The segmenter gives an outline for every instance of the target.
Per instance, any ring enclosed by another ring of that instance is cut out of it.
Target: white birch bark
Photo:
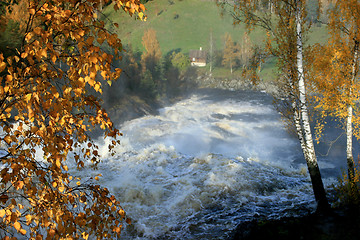
[[[293,106],[295,105],[294,110],[293,108],[294,114],[294,121],[298,138],[301,146],[302,151],[304,152],[306,151],[306,147],[305,140],[303,136],[303,133],[301,125],[301,119],[299,114],[296,109],[296,104],[294,101]]]
[[[347,139],[347,145],[346,149],[348,165],[349,165],[349,159],[353,159],[352,146],[352,139],[353,135],[352,126],[352,120],[353,110],[351,105],[349,105],[347,111],[348,112],[347,117],[346,131]],[[350,88],[350,92],[351,94],[351,90]]]
[[[304,75],[303,60],[302,28],[301,7],[302,1],[298,0],[296,3],[296,20],[297,54],[297,60],[296,65],[298,73],[298,86],[299,96],[300,112],[301,122],[300,122],[302,133],[297,133],[303,135],[304,141],[304,156],[307,163],[308,168],[311,179],[314,192],[315,198],[318,204],[318,209],[328,209],[328,204],[325,191],[322,180],[316,157],[308,113],[308,107],[306,97],[306,91]]]
[[[347,140],[347,144],[346,151],[347,155],[348,177],[351,184],[353,183],[353,179],[355,174],[354,169],[354,162],[352,150],[353,144],[352,145],[353,132],[352,123],[353,109],[351,104],[349,104],[348,106],[347,113],[348,111],[347,118],[346,130]],[[354,47],[354,54],[352,66],[351,80],[349,90],[349,98],[351,98],[352,92],[352,86],[355,82],[356,75],[357,69],[357,63],[359,47],[359,42],[355,40]]]
[[[313,141],[308,113],[306,95],[306,91],[304,75],[303,62],[303,52],[302,35],[300,11],[299,8],[296,17],[296,21],[297,43],[297,59],[298,83],[299,93],[300,109],[305,141],[306,153],[308,160],[312,162],[313,165],[317,164]]]

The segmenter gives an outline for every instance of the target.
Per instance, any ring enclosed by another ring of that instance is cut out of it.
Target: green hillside
[[[214,0],[151,0],[145,4],[148,18],[146,22],[142,22],[126,16],[122,13],[114,11],[112,5],[105,8],[103,13],[109,19],[107,27],[118,34],[122,40],[124,44],[131,44],[134,51],[144,51],[141,41],[145,29],[152,28],[156,30],[162,53],[164,55],[171,51],[176,49],[186,54],[192,49],[197,49],[201,47],[205,50],[208,50],[210,45],[210,35],[212,34],[215,49],[222,50],[224,47],[224,36],[227,32],[231,34],[232,38],[235,42],[241,43],[245,29],[244,25],[233,25],[233,18],[227,13],[221,14],[221,9],[216,5]],[[325,27],[319,27],[315,26],[308,42],[323,42],[327,35]],[[274,78],[275,61],[271,60],[264,64],[261,74],[263,78]],[[258,28],[249,35],[253,43],[259,45],[263,44],[265,32]],[[230,73],[225,69],[215,69],[214,75],[223,76]],[[120,27],[116,29],[109,21],[118,23]],[[234,74],[240,74],[240,71],[235,71]]]
[[[210,33],[212,32],[216,49],[223,49],[223,37],[227,31],[232,35],[234,41],[240,42],[244,31],[244,26],[233,26],[231,16],[227,15],[221,16],[221,9],[217,6],[213,0],[157,0],[155,1],[149,1],[146,5],[148,18],[146,22],[142,22],[134,19],[125,18],[124,15],[114,11],[111,6],[104,10],[104,14],[112,20],[120,25],[119,29],[114,29],[119,35],[125,44],[131,43],[134,49],[143,50],[141,39],[145,29],[152,28],[156,30],[162,53],[165,54],[174,49],[181,49],[182,52],[188,53],[190,49],[197,49],[201,47],[208,50],[210,39]],[[251,36],[254,41],[258,41],[263,39],[264,33],[256,30]]]

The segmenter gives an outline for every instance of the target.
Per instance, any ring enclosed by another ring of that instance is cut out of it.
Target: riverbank
[[[160,108],[171,105],[188,97],[197,90],[212,89],[230,91],[246,91],[265,92],[272,96],[276,96],[279,92],[276,86],[270,81],[261,81],[255,85],[249,80],[241,78],[216,78],[209,74],[206,73],[202,74],[196,74],[192,76],[188,76],[182,79],[181,83],[176,95],[166,94],[153,98],[134,92],[124,90],[114,98],[106,99],[104,106],[113,121],[117,124],[147,115],[157,115]]]
[[[260,239],[293,240],[313,240],[351,240],[360,239],[360,233],[359,229],[360,223],[360,212],[359,208],[355,209],[343,208],[337,208],[327,214],[318,214],[314,213],[303,217],[289,217],[273,220],[255,219],[249,222],[243,223],[238,226],[234,234],[230,239],[235,240],[256,240]]]
[[[271,95],[275,96],[279,94],[279,91],[276,85],[271,81],[265,81],[261,80],[255,85],[251,80],[242,78],[218,78],[214,77],[210,74],[204,74],[200,75],[194,80],[199,88],[210,88],[228,90],[236,91],[236,90],[259,91],[266,92]]]

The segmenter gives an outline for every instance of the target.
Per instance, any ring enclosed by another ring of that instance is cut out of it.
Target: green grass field
[[[122,13],[114,11],[111,6],[104,10],[104,14],[110,19],[120,25],[120,28],[115,30],[126,45],[131,43],[134,49],[143,50],[141,40],[144,30],[151,28],[156,30],[161,49],[164,55],[170,51],[176,49],[180,49],[184,53],[188,53],[190,49],[197,49],[201,47],[204,49],[209,49],[210,41],[210,33],[212,33],[216,49],[223,49],[225,33],[230,33],[234,41],[241,42],[242,37],[245,30],[243,26],[239,25],[234,26],[232,18],[227,14],[221,15],[221,10],[212,0],[174,0],[170,1],[166,0],[158,0],[154,1],[149,1],[146,5],[148,18],[146,22],[142,22],[126,16]],[[252,33],[251,38],[255,41],[260,42],[265,37],[264,33],[259,30]]]
[[[213,0],[153,0],[146,4],[146,13],[148,17],[147,21],[143,22],[129,17],[120,11],[114,12],[112,5],[105,8],[103,13],[108,19],[119,24],[120,28],[115,28],[108,22],[107,27],[116,32],[120,37],[124,44],[131,44],[133,50],[142,52],[144,49],[142,45],[142,37],[145,30],[151,28],[156,30],[162,53],[164,55],[173,50],[179,50],[187,55],[190,49],[199,49],[201,46],[204,50],[208,50],[210,45],[210,36],[212,32],[215,49],[222,50],[224,47],[224,37],[225,33],[230,33],[234,42],[241,43],[245,29],[244,25],[233,25],[233,19],[228,13],[221,15],[221,8],[218,7]],[[326,27],[322,27],[314,26],[308,43],[323,42],[327,39]],[[261,77],[270,79],[275,76],[274,72],[276,64],[274,60],[265,62],[262,68]],[[253,43],[261,46],[265,37],[265,32],[260,29],[251,32],[250,37]],[[226,69],[214,69],[216,75],[224,74],[228,75]]]

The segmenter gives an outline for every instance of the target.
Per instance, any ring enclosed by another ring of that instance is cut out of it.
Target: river
[[[314,210],[315,205],[307,169],[297,139],[286,131],[279,114],[272,105],[272,98],[264,92],[212,90],[200,90],[173,105],[160,109],[157,116],[146,116],[123,123],[119,127],[123,134],[115,156],[108,156],[105,144],[101,150],[104,158],[98,169],[85,174],[102,173],[101,183],[117,196],[128,215],[132,220],[132,225],[123,227],[122,239],[227,239],[239,223],[259,216],[276,217],[300,214]],[[341,166],[345,166],[340,159],[343,155],[336,152],[341,150],[341,147],[333,147],[329,156],[320,158],[319,162],[327,188],[333,183],[339,175]]]

